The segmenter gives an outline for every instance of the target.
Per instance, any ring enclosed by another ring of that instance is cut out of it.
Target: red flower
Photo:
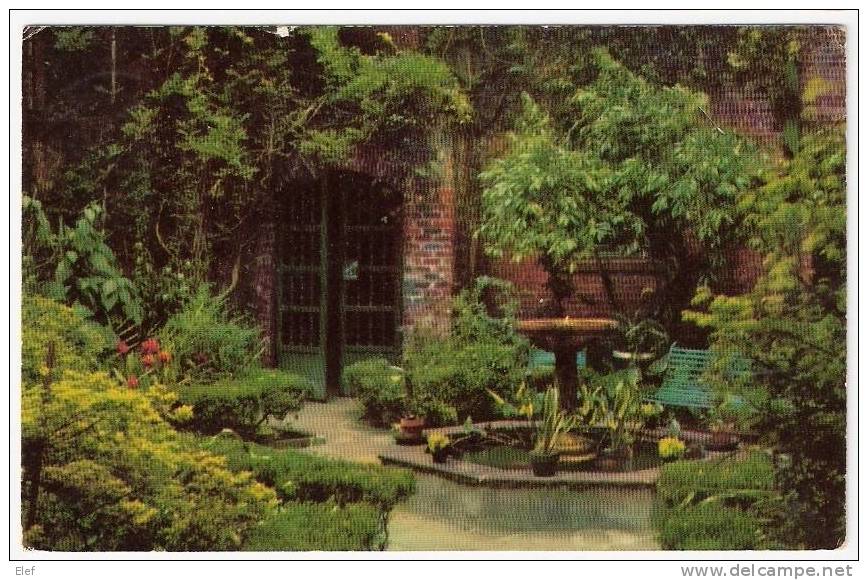
[[[146,367],[151,367],[154,363],[155,361],[153,355],[149,354],[146,354],[142,356],[142,364]]]
[[[161,363],[168,363],[171,359],[171,354],[167,351],[161,351],[158,356],[159,359]]]
[[[143,354],[156,354],[160,349],[158,341],[155,339],[151,338],[142,342],[141,347]]]
[[[138,387],[139,386],[139,382],[138,378],[134,376],[130,376],[127,380],[127,386],[132,389],[134,389]]]
[[[125,355],[129,352],[130,348],[128,344],[123,340],[119,340],[116,346],[117,351],[121,356]]]

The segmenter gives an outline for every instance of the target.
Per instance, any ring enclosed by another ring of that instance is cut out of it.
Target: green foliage
[[[388,426],[400,419],[407,407],[404,371],[398,367],[393,366],[388,360],[381,358],[360,361],[346,367],[343,372],[343,384],[349,393],[358,398],[365,411],[365,418],[377,426]]]
[[[103,373],[89,374],[66,371],[60,380],[24,385],[22,405],[22,455],[24,459],[25,545],[43,550],[180,550],[184,551],[237,549],[244,534],[276,504],[274,493],[245,474],[228,472],[225,460],[204,451],[189,450],[160,416],[144,393],[123,387]]]
[[[768,97],[776,120],[783,130],[783,142],[791,154],[799,149],[799,124],[803,105],[800,93],[801,80],[799,71],[804,42],[805,27],[789,26],[773,27],[744,27],[739,30],[736,42],[726,57],[736,80]]]
[[[524,369],[517,358],[515,348],[495,342],[463,343],[454,338],[421,337],[419,332],[405,352],[407,374],[412,384],[413,404],[418,414],[426,416],[429,424],[449,424],[470,416],[475,420],[496,418],[496,406],[487,391],[492,391],[505,398],[522,382]]]
[[[754,451],[745,457],[729,457],[717,460],[679,461],[662,466],[657,485],[658,496],[665,506],[660,519],[661,543],[665,549],[694,550],[725,550],[764,549],[779,547],[772,541],[766,507],[776,504],[780,497],[775,487],[774,467],[768,453]]]
[[[159,333],[160,341],[173,355],[177,381],[192,380],[198,382],[205,382],[242,374],[251,367],[261,353],[262,347],[259,329],[248,322],[247,317],[231,315],[225,296],[214,296],[207,285],[201,285],[180,310],[171,316]]]
[[[459,90],[451,71],[442,61],[413,52],[392,54],[387,50],[368,56],[357,47],[340,43],[338,27],[315,27],[302,30],[317,53],[317,59],[324,71],[326,90],[322,99],[328,116],[343,117],[343,111],[352,110],[354,115],[345,118],[345,124],[342,128],[312,126],[305,133],[299,147],[302,152],[326,164],[334,164],[346,157],[354,145],[367,140],[381,141],[390,147],[413,142],[429,129],[431,120],[444,116],[458,122],[467,121],[471,111],[470,104]]]
[[[193,416],[190,426],[201,433],[213,434],[225,429],[233,430],[245,437],[252,437],[269,417],[280,421],[288,414],[299,410],[310,391],[310,384],[303,377],[277,370],[257,369],[237,378],[223,379],[210,384],[187,386],[180,389],[180,401],[192,406]]]
[[[22,379],[25,384],[34,384],[44,379],[47,369],[45,361],[49,344],[53,344],[55,349],[55,366],[59,368],[84,372],[97,370],[101,365],[101,356],[109,346],[104,329],[97,324],[87,321],[74,309],[47,298],[24,296],[22,308]]]
[[[775,485],[774,467],[768,454],[756,451],[742,459],[730,458],[719,460],[681,461],[663,466],[657,485],[658,496],[666,505],[671,507],[687,503],[699,502],[713,496],[737,491],[746,492],[755,491],[764,492],[773,490]]]
[[[316,502],[333,502],[341,506],[362,502],[374,505],[385,511],[389,510],[398,502],[409,496],[414,491],[414,480],[411,472],[401,469],[359,464],[324,458],[291,450],[280,450],[221,437],[205,442],[206,448],[227,457],[231,468],[237,471],[251,471],[257,480],[275,489],[280,497],[285,501]]]
[[[585,428],[603,426],[606,432],[605,442],[612,451],[620,451],[632,445],[637,440],[637,433],[644,425],[646,417],[643,411],[643,394],[640,383],[640,371],[633,366],[625,369],[604,374],[597,373],[591,370],[584,371],[585,379],[581,383],[579,390],[579,405],[577,409],[578,417]]]
[[[534,452],[545,454],[553,452],[562,434],[568,432],[575,424],[575,417],[569,417],[561,410],[559,400],[559,388],[551,387],[546,391],[541,412],[541,419],[537,422],[534,438]]]
[[[740,394],[758,409],[757,431],[765,434],[769,443],[792,457],[792,466],[780,474],[781,487],[793,496],[794,544],[815,548],[832,548],[843,542],[845,526],[844,510],[846,451],[846,318],[845,255],[846,247],[845,158],[843,131],[830,130],[804,136],[799,152],[755,194],[741,199],[755,235],[753,245],[766,255],[763,274],[750,294],[735,297],[715,296],[705,288],[696,295],[695,310],[685,313],[685,318],[711,330],[715,359],[710,378],[721,392]],[[752,361],[753,374],[734,377],[726,372],[740,355]]]
[[[527,341],[515,331],[515,303],[508,286],[491,278],[479,278],[471,288],[462,291],[454,302],[454,316],[451,333],[445,336],[433,330],[418,326],[404,348],[404,366],[411,391],[411,403],[413,411],[426,418],[429,425],[453,424],[470,416],[474,419],[489,419],[497,416],[497,405],[490,392],[508,400],[524,379],[528,348]]]
[[[679,86],[661,88],[645,81],[615,61],[605,50],[596,49],[586,71],[587,82],[576,86],[564,113],[554,120],[528,97],[507,153],[480,176],[485,187],[483,194],[484,221],[480,231],[492,254],[508,253],[517,259],[536,257],[550,276],[549,285],[558,315],[571,291],[570,275],[578,263],[608,250],[626,254],[643,250],[669,268],[664,287],[676,292],[711,271],[688,250],[692,235],[714,256],[732,238],[738,224],[737,195],[751,186],[760,166],[752,148],[738,137],[710,126],[706,119],[707,97]],[[690,296],[658,297],[661,308],[679,311]]]
[[[375,507],[363,504],[355,504],[342,507],[327,503],[321,504],[287,504],[253,529],[241,548],[246,551],[362,551],[383,549],[385,543],[381,513]]]
[[[172,283],[193,288],[224,273],[216,256],[244,264],[257,234],[259,219],[273,212],[276,195],[292,179],[309,179],[344,164],[362,144],[399,159],[408,174],[434,159],[429,140],[432,122],[465,119],[469,109],[448,68],[436,59],[398,49],[381,39],[373,53],[355,47],[343,29],[332,27],[294,27],[287,36],[278,36],[263,27],[181,27],[153,31],[141,40],[132,32],[118,30],[119,43],[140,54],[131,65],[149,71],[131,93],[142,96],[131,101],[122,123],[66,174],[67,189],[78,199],[94,199],[97,191],[121,192],[104,200],[112,219],[106,226],[114,247],[126,247],[128,260],[136,264],[136,280],[146,295],[156,325],[187,296],[173,294]],[[369,30],[354,27],[354,34],[364,36]],[[172,278],[183,273],[183,282]]]
[[[54,46],[58,51],[77,52],[81,52],[87,50],[94,41],[95,31],[92,29],[74,26],[59,28],[54,30],[55,41]]]
[[[724,507],[717,504],[704,504],[679,511],[668,518],[662,526],[660,538],[663,549],[672,550],[751,550],[762,549],[761,538],[761,522],[756,516],[738,509]]]
[[[25,235],[24,256],[26,278],[25,286],[55,300],[84,306],[105,322],[112,322],[112,318],[140,323],[143,315],[139,291],[122,272],[99,224],[102,208],[94,202],[84,208],[74,227],[67,227],[61,221],[55,233],[52,229],[40,201],[24,195],[23,206]]]

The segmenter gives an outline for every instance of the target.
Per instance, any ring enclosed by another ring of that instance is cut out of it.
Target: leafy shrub
[[[491,342],[464,343],[453,337],[439,339],[431,338],[418,343],[406,353],[406,368],[411,381],[414,403],[432,424],[441,424],[446,421],[453,422],[471,416],[475,419],[490,419],[497,416],[495,403],[488,390],[506,398],[514,391],[524,378],[524,366],[514,346]]]
[[[752,550],[761,548],[761,522],[753,515],[739,509],[726,507],[711,502],[675,511],[663,524],[660,538],[663,549],[676,550]]]
[[[387,426],[400,419],[407,405],[405,387],[405,380],[403,370],[390,364],[388,360],[381,358],[375,358],[361,361],[348,366],[343,371],[343,384],[349,393],[359,398],[363,406],[365,418],[375,425]]]
[[[252,436],[268,417],[281,419],[291,412],[299,410],[304,400],[310,393],[311,387],[306,378],[279,370],[257,369],[240,378],[220,380],[211,384],[202,384],[181,388],[181,401],[193,406],[193,417],[190,426],[203,433],[212,434],[225,428],[233,430],[246,437]]]
[[[160,341],[173,353],[175,368],[179,381],[183,377],[190,377],[198,381],[209,381],[229,376],[236,376],[248,370],[263,350],[259,329],[242,317],[232,316],[229,312],[225,297],[213,295],[208,285],[201,285],[180,311],[171,316],[159,334]]]
[[[22,407],[23,500],[25,527],[24,542],[27,547],[45,550],[150,550],[189,551],[238,549],[245,532],[278,505],[274,491],[253,480],[250,474],[230,472],[226,459],[205,451],[190,448],[162,418],[142,391],[126,388],[103,373],[86,374],[67,370],[59,381],[24,385]]]
[[[744,458],[729,458],[719,461],[680,461],[663,466],[657,485],[658,496],[665,506],[659,521],[662,546],[667,549],[698,550],[728,550],[765,549],[773,547],[762,518],[757,516],[763,510],[780,506],[779,496],[774,487],[774,470],[770,458],[764,453],[756,451]]]
[[[287,504],[253,529],[243,545],[243,549],[249,551],[357,551],[381,549],[385,540],[382,528],[382,516],[376,507],[363,504],[356,504],[340,507],[328,503],[324,504]]]
[[[22,319],[22,379],[25,384],[39,382],[44,377],[40,371],[44,366],[49,344],[53,342],[55,349],[55,367],[63,369],[85,371],[97,370],[99,363],[99,358],[109,345],[105,331],[101,326],[86,320],[74,309],[47,298],[25,296],[23,300]]]
[[[99,203],[92,202],[86,206],[73,227],[65,226],[62,221],[54,232],[39,200],[23,196],[25,287],[62,302],[82,305],[107,324],[112,318],[140,323],[143,316],[142,302],[137,288],[121,271],[113,251],[107,244],[105,234],[99,223],[103,209]]]
[[[331,501],[341,506],[352,503],[365,502],[387,510],[410,495],[414,489],[414,480],[411,473],[402,469],[358,464],[314,456],[289,449],[281,450],[222,437],[207,443],[208,448],[227,457],[230,467],[234,470],[252,472],[257,480],[275,489],[283,500],[321,503]]]
[[[774,467],[770,458],[764,453],[757,451],[742,459],[729,458],[719,461],[681,461],[663,466],[657,484],[658,497],[670,506],[677,505],[689,499],[700,501],[712,495],[739,490],[771,491],[774,487]]]
[[[490,419],[498,416],[495,401],[489,391],[507,399],[523,381],[527,364],[528,343],[515,329],[515,315],[517,304],[509,284],[493,278],[481,277],[470,288],[463,291],[454,300],[453,309],[454,316],[450,336],[441,336],[424,328],[417,328],[405,347],[404,364],[411,389],[413,410],[426,418],[428,425],[451,424],[470,416],[474,419]]]

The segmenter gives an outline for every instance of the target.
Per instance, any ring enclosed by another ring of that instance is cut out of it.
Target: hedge
[[[280,420],[289,413],[300,409],[303,401],[311,392],[309,382],[304,378],[297,375],[277,370],[258,369],[243,377],[221,380],[211,384],[201,384],[182,388],[179,394],[181,401],[193,406],[193,418],[189,425],[192,429],[205,434],[213,434],[225,429],[231,429],[246,437],[254,435],[262,422],[270,415]]]
[[[354,551],[383,549],[386,541],[381,513],[376,507],[364,504],[354,504],[342,507],[329,503],[318,504],[303,503],[299,504],[287,504],[253,529],[244,542],[243,549],[249,551]]]
[[[405,383],[403,370],[393,366],[386,358],[375,358],[361,361],[348,366],[344,370],[342,378],[343,384],[348,393],[358,398],[363,406],[365,419],[377,426],[388,426],[400,419],[406,407]]]
[[[662,468],[657,484],[658,496],[669,506],[679,505],[691,495],[693,501],[698,501],[715,494],[735,490],[751,490],[768,491],[774,489],[774,469],[771,459],[765,453],[756,451],[743,458],[730,457],[720,460],[680,461],[666,465]]]
[[[726,507],[716,503],[707,503],[673,511],[663,522],[660,536],[662,548],[670,550],[752,550],[761,549],[762,535],[762,526],[760,521],[751,513],[735,508]]]
[[[219,438],[207,447],[227,457],[231,469],[251,471],[257,480],[275,489],[282,500],[291,501],[323,503],[332,502],[340,506],[364,502],[386,511],[414,492],[414,479],[409,471],[397,468],[358,464],[311,455],[291,449],[281,450],[225,438]]]

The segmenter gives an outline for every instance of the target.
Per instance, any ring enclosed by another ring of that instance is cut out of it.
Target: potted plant
[[[426,451],[432,455],[433,462],[438,463],[445,463],[450,451],[451,443],[449,436],[438,432],[428,434],[427,439],[427,447]]]
[[[560,455],[556,448],[559,438],[574,426],[574,419],[568,416],[560,409],[559,400],[559,390],[556,386],[549,388],[546,392],[543,400],[542,415],[536,425],[533,449],[530,453],[530,463],[534,475],[541,477],[549,477],[555,475]]]
[[[423,429],[425,425],[425,419],[421,414],[417,414],[414,409],[415,405],[415,399],[411,382],[410,377],[404,374],[404,384],[405,396],[404,411],[397,424],[396,441],[403,444],[420,444],[424,441],[423,436]]]
[[[636,439],[635,434],[645,426],[642,411],[642,401],[639,386],[639,369],[632,367],[624,370],[614,372],[606,377],[606,396],[602,398],[600,415],[606,432],[602,442],[608,444],[598,453],[597,462],[598,468],[605,471],[618,471],[633,457],[633,444]]]

